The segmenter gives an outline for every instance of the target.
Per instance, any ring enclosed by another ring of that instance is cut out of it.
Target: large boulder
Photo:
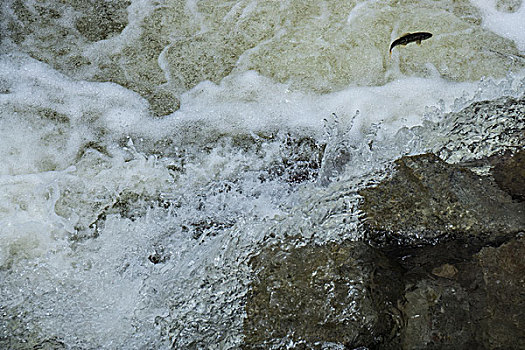
[[[486,177],[478,175],[466,167],[447,163],[433,154],[404,157],[396,161],[393,175],[375,187],[365,189],[360,192],[364,199],[361,208],[365,214],[363,224],[368,240],[381,249],[384,254],[404,268],[403,281],[405,288],[397,303],[405,321],[400,331],[400,349],[523,349],[525,304],[523,272],[525,268],[522,257],[525,252],[525,212],[520,183],[523,170],[522,151],[498,154],[466,164],[473,167],[489,167]]]
[[[525,280],[524,276],[525,270],[525,240],[523,236],[497,248],[489,247],[482,249],[480,253],[475,256],[475,263],[481,268],[487,299],[485,313],[486,317],[479,321],[483,337],[483,342],[487,348],[493,349],[497,348],[506,349],[525,349]]]
[[[378,185],[361,191],[363,217],[361,226],[367,232],[365,241],[315,244],[303,238],[288,238],[263,248],[251,261],[254,279],[246,301],[246,318],[244,322],[244,349],[376,349],[524,349],[525,333],[524,261],[521,257],[525,254],[525,227],[524,202],[515,194],[520,188],[508,188],[513,182],[501,178],[513,178],[522,171],[521,152],[477,160],[472,166],[491,166],[486,176],[480,176],[464,166],[449,164],[432,154],[404,157],[396,161],[395,173]]]
[[[454,239],[480,246],[490,242],[501,243],[516,233],[525,230],[525,203],[515,202],[509,194],[502,190],[489,178],[478,175],[464,167],[446,163],[432,153],[414,156],[402,157],[395,162],[395,172],[390,179],[381,183],[376,187],[364,189],[359,192],[364,198],[361,209],[367,215],[363,225],[370,241],[383,246],[395,246],[414,247],[424,244],[432,244]]]
[[[377,250],[362,242],[349,242],[341,244],[311,245],[292,244],[288,243],[266,248],[252,260],[252,266],[256,274],[255,280],[249,293],[246,306],[247,317],[245,321],[245,349],[280,349],[285,348],[308,349],[325,349],[335,345],[352,349],[359,346],[378,346],[384,349],[395,349],[399,347],[397,335],[402,323],[401,315],[397,308],[397,300],[405,287],[401,279],[402,269]]]

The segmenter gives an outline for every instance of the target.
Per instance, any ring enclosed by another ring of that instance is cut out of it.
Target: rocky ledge
[[[361,209],[365,214],[362,223],[366,238],[362,241],[320,245],[292,242],[266,247],[252,261],[255,277],[246,302],[245,349],[525,349],[525,214],[524,187],[525,151],[520,150],[475,161],[476,165],[490,168],[490,174],[481,176],[464,166],[446,163],[434,154],[402,157],[395,162],[395,171],[389,178],[375,187],[363,189],[360,193],[363,198]]]

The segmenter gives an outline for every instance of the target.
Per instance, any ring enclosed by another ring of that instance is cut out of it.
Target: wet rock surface
[[[405,326],[401,331],[402,349],[523,349],[524,339],[523,325],[525,299],[523,293],[524,281],[523,276],[524,266],[522,257],[525,250],[525,240],[521,237],[517,237],[498,247],[486,247],[466,260],[447,263],[447,273],[441,274],[443,266],[434,268],[432,273],[426,275],[412,284],[413,277],[405,280],[407,284],[401,309],[406,321]]]
[[[393,174],[378,185],[360,192],[364,199],[361,208],[365,214],[361,224],[367,235],[364,241],[321,245],[289,243],[264,248],[260,254],[252,259],[255,279],[246,302],[245,349],[430,349],[525,349],[525,277],[525,213],[522,193],[523,151],[517,150],[478,160],[472,165],[489,167],[488,175],[480,176],[466,167],[447,163],[432,153],[403,157],[396,161]]]
[[[433,154],[424,154],[419,156],[403,157],[395,162],[396,170],[391,179],[380,184],[376,187],[362,190],[360,194],[365,198],[362,208],[367,218],[364,224],[369,239],[376,244],[387,246],[417,246],[421,244],[434,243],[452,239],[467,241],[480,244],[501,242],[525,228],[525,204],[513,201],[512,197],[498,187],[490,178],[480,176],[466,168],[446,163]]]
[[[514,200],[525,201],[525,150],[520,150],[514,153],[509,152],[497,157],[492,157],[491,162],[493,168],[491,173],[499,187],[510,195]]]
[[[484,344],[489,348],[525,348],[525,261],[524,257],[525,249],[525,239],[523,236],[505,244],[498,248],[485,248],[475,256],[475,262],[481,267],[487,298],[487,317],[480,322]]]
[[[519,164],[521,151],[478,160],[476,166],[485,165],[492,167],[488,176],[480,176],[465,167],[446,163],[431,154],[400,158],[396,163],[398,169],[391,179],[362,192],[365,199],[362,209],[368,214],[364,226],[372,243],[381,247],[382,251],[405,269],[403,278],[405,289],[399,303],[405,322],[401,332],[401,349],[522,349],[524,333],[522,329],[525,295],[523,291],[523,264],[525,220],[524,204],[515,193],[521,190],[520,186],[507,185],[518,183],[523,166]],[[410,206],[395,205],[401,195]]]
[[[401,322],[401,315],[396,306],[397,299],[404,287],[401,282],[402,270],[395,262],[391,261],[377,250],[362,242],[349,242],[344,244],[308,245],[301,247],[283,248],[283,245],[269,247],[252,260],[252,265],[257,274],[257,279],[249,294],[246,310],[248,316],[245,323],[245,349],[278,349],[285,348],[287,344],[295,344],[296,348],[307,349],[322,349],[331,343],[340,344],[350,348],[383,344],[384,348],[396,349],[398,345],[397,336]]]
[[[494,100],[480,101],[471,104],[457,112],[448,114],[432,128],[428,132],[427,137],[431,137],[438,142],[432,152],[448,163],[463,164],[469,166],[476,166],[476,161],[480,165],[487,164],[489,160],[498,160],[507,149],[512,154],[525,146],[525,98],[502,97]]]

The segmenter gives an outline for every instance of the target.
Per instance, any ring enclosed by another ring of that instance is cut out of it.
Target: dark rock
[[[525,230],[525,216],[524,203],[516,201],[520,198],[521,151],[478,160],[470,166],[492,166],[492,176],[479,176],[463,166],[447,164],[434,155],[429,154],[397,159],[394,176],[375,187],[360,191],[364,199],[362,209],[366,215],[363,223],[368,239],[380,248],[386,256],[400,264],[405,271],[402,278],[406,290],[397,301],[405,322],[400,330],[400,349],[524,349],[525,340],[525,293],[524,265],[525,239],[515,237]]]
[[[299,138],[289,134],[284,136],[280,149],[280,157],[272,164],[268,168],[268,178],[281,177],[290,183],[300,183],[316,179],[319,173],[326,145],[319,143],[312,138],[304,137]]]
[[[525,269],[525,263],[522,257],[525,253],[525,239],[517,238],[497,248],[491,247],[484,248],[469,260],[452,265],[454,273],[440,278],[429,276],[421,279],[411,286],[409,282],[400,308],[406,320],[405,326],[401,331],[402,349],[525,349],[525,299],[524,295],[525,283],[523,276]]]
[[[525,238],[521,237],[497,248],[488,247],[483,249],[475,256],[476,262],[481,268],[487,299],[485,318],[480,321],[480,326],[485,346],[491,349],[525,349]]]
[[[491,173],[499,187],[510,195],[514,199],[520,201],[525,201],[525,150],[518,150],[516,153],[508,152],[500,156],[492,157],[491,162],[493,168]]]
[[[475,337],[476,326],[472,321],[473,314],[471,308],[472,297],[467,290],[463,288],[455,281],[447,279],[426,279],[420,281],[406,292],[402,310],[406,320],[405,327],[401,330],[402,349],[483,349]]]
[[[362,242],[347,242],[342,244],[310,245],[285,244],[266,248],[251,261],[256,274],[252,287],[248,294],[244,327],[245,337],[244,349],[311,349],[336,348],[354,349],[358,347],[377,349],[522,349],[525,342],[525,300],[524,295],[525,285],[524,272],[525,237],[512,239],[499,247],[487,247],[461,261],[450,252],[437,262],[432,261],[431,254],[423,254],[429,261],[421,265],[407,264],[401,258],[399,262],[409,268],[405,269],[378,250]],[[433,247],[436,253],[449,250],[447,245]]]
[[[365,242],[330,243],[320,246],[305,242],[287,241],[265,248],[250,262],[256,274],[245,303],[247,316],[244,322],[244,349],[525,349],[525,258],[525,200],[524,151],[519,149],[523,143],[525,99],[503,98],[475,103],[460,112],[449,115],[431,133],[441,130],[445,144],[436,145],[433,154],[403,157],[397,160],[392,175],[377,186],[358,191],[363,198],[360,208],[363,214],[361,224],[365,234]]]
[[[244,322],[245,349],[343,349],[367,348],[381,349],[524,349],[525,339],[525,281],[523,273],[525,269],[525,238],[519,238],[525,230],[525,204],[512,198],[517,191],[501,184],[513,184],[513,180],[500,180],[506,177],[513,178],[512,170],[521,171],[520,152],[513,154],[478,160],[478,166],[492,166],[492,176],[480,176],[464,166],[448,164],[432,154],[404,157],[396,161],[396,169],[392,176],[375,187],[359,191],[364,198],[361,209],[365,214],[363,224],[368,242],[351,242],[316,245],[306,242],[289,240],[265,248],[250,262],[256,274],[245,304],[247,316]]]
[[[329,345],[352,349],[361,346],[395,349],[399,347],[397,335],[401,325],[401,316],[397,308],[397,300],[403,291],[404,285],[401,279],[402,271],[399,266],[393,263],[377,250],[362,242],[348,242],[343,244],[309,245],[284,249],[285,245],[268,247],[252,260],[252,266],[256,273],[255,281],[248,295],[246,307],[247,317],[244,324],[245,334],[245,349],[280,349],[291,344],[297,349],[319,349]]]
[[[373,188],[364,189],[359,193],[365,198],[361,208],[366,215],[364,226],[368,240],[383,246],[400,246],[414,247],[424,244],[434,244],[447,240],[454,239],[478,246],[490,242],[501,243],[516,233],[525,230],[525,205],[514,202],[511,197],[497,186],[487,177],[482,177],[463,167],[446,163],[433,154],[424,154],[400,158],[395,162],[396,170],[392,178]]]
[[[520,7],[522,2],[522,0],[497,0],[496,3],[496,9],[501,12],[513,13],[517,11]]]
[[[525,201],[525,149],[520,149],[516,150],[512,149],[507,149],[506,151],[497,153],[485,158],[472,160],[472,161],[460,163],[465,167],[475,169],[475,168],[484,169],[490,168],[489,172],[495,183],[499,188],[507,193],[516,201]],[[521,142],[525,144],[525,139]],[[524,136],[525,138],[525,131],[523,131]]]

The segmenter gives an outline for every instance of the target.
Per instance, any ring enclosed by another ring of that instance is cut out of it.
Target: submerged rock
[[[252,260],[252,266],[256,273],[256,279],[249,293],[246,307],[247,317],[245,321],[245,349],[281,349],[287,347],[303,349],[318,349],[336,346],[352,349],[359,346],[379,346],[383,349],[398,349],[397,335],[402,321],[396,306],[397,299],[404,287],[401,280],[402,270],[379,251],[362,242],[348,242],[343,244],[311,245],[287,248],[283,245],[268,247]]]
[[[395,162],[396,168],[393,177],[373,188],[365,189],[359,192],[364,198],[362,209],[366,214],[364,225],[368,239],[377,244],[385,246],[417,246],[423,244],[433,244],[447,240],[455,239],[476,244],[502,242],[517,232],[525,230],[525,203],[517,203],[488,178],[480,176],[463,167],[446,163],[433,154],[424,154],[415,156],[403,157]]]
[[[517,11],[520,8],[522,4],[522,0],[497,0],[496,3],[496,9],[499,11],[509,13],[513,13]]]
[[[203,81],[221,82],[227,76],[253,70],[275,81],[288,84],[301,91],[334,92],[352,85],[372,86],[385,84],[404,76],[433,77],[436,73],[449,81],[473,81],[485,76],[501,77],[525,68],[525,60],[513,41],[495,34],[482,27],[482,12],[467,0],[410,0],[366,3],[356,0],[316,1],[276,1],[244,2],[228,1],[218,6],[215,1],[202,0],[188,7],[175,0],[162,1],[162,6],[154,6],[149,2],[78,0],[74,1],[42,0],[35,3],[17,0],[4,0],[0,12],[4,24],[2,34],[20,50],[75,79],[117,83],[136,92],[149,101],[152,113],[159,116],[168,115],[179,109],[181,95]],[[388,49],[392,38],[405,32],[426,29],[432,29],[434,37],[423,45],[412,45],[395,52],[393,59],[389,58]],[[499,0],[498,8],[511,12],[518,8],[517,0]]]

